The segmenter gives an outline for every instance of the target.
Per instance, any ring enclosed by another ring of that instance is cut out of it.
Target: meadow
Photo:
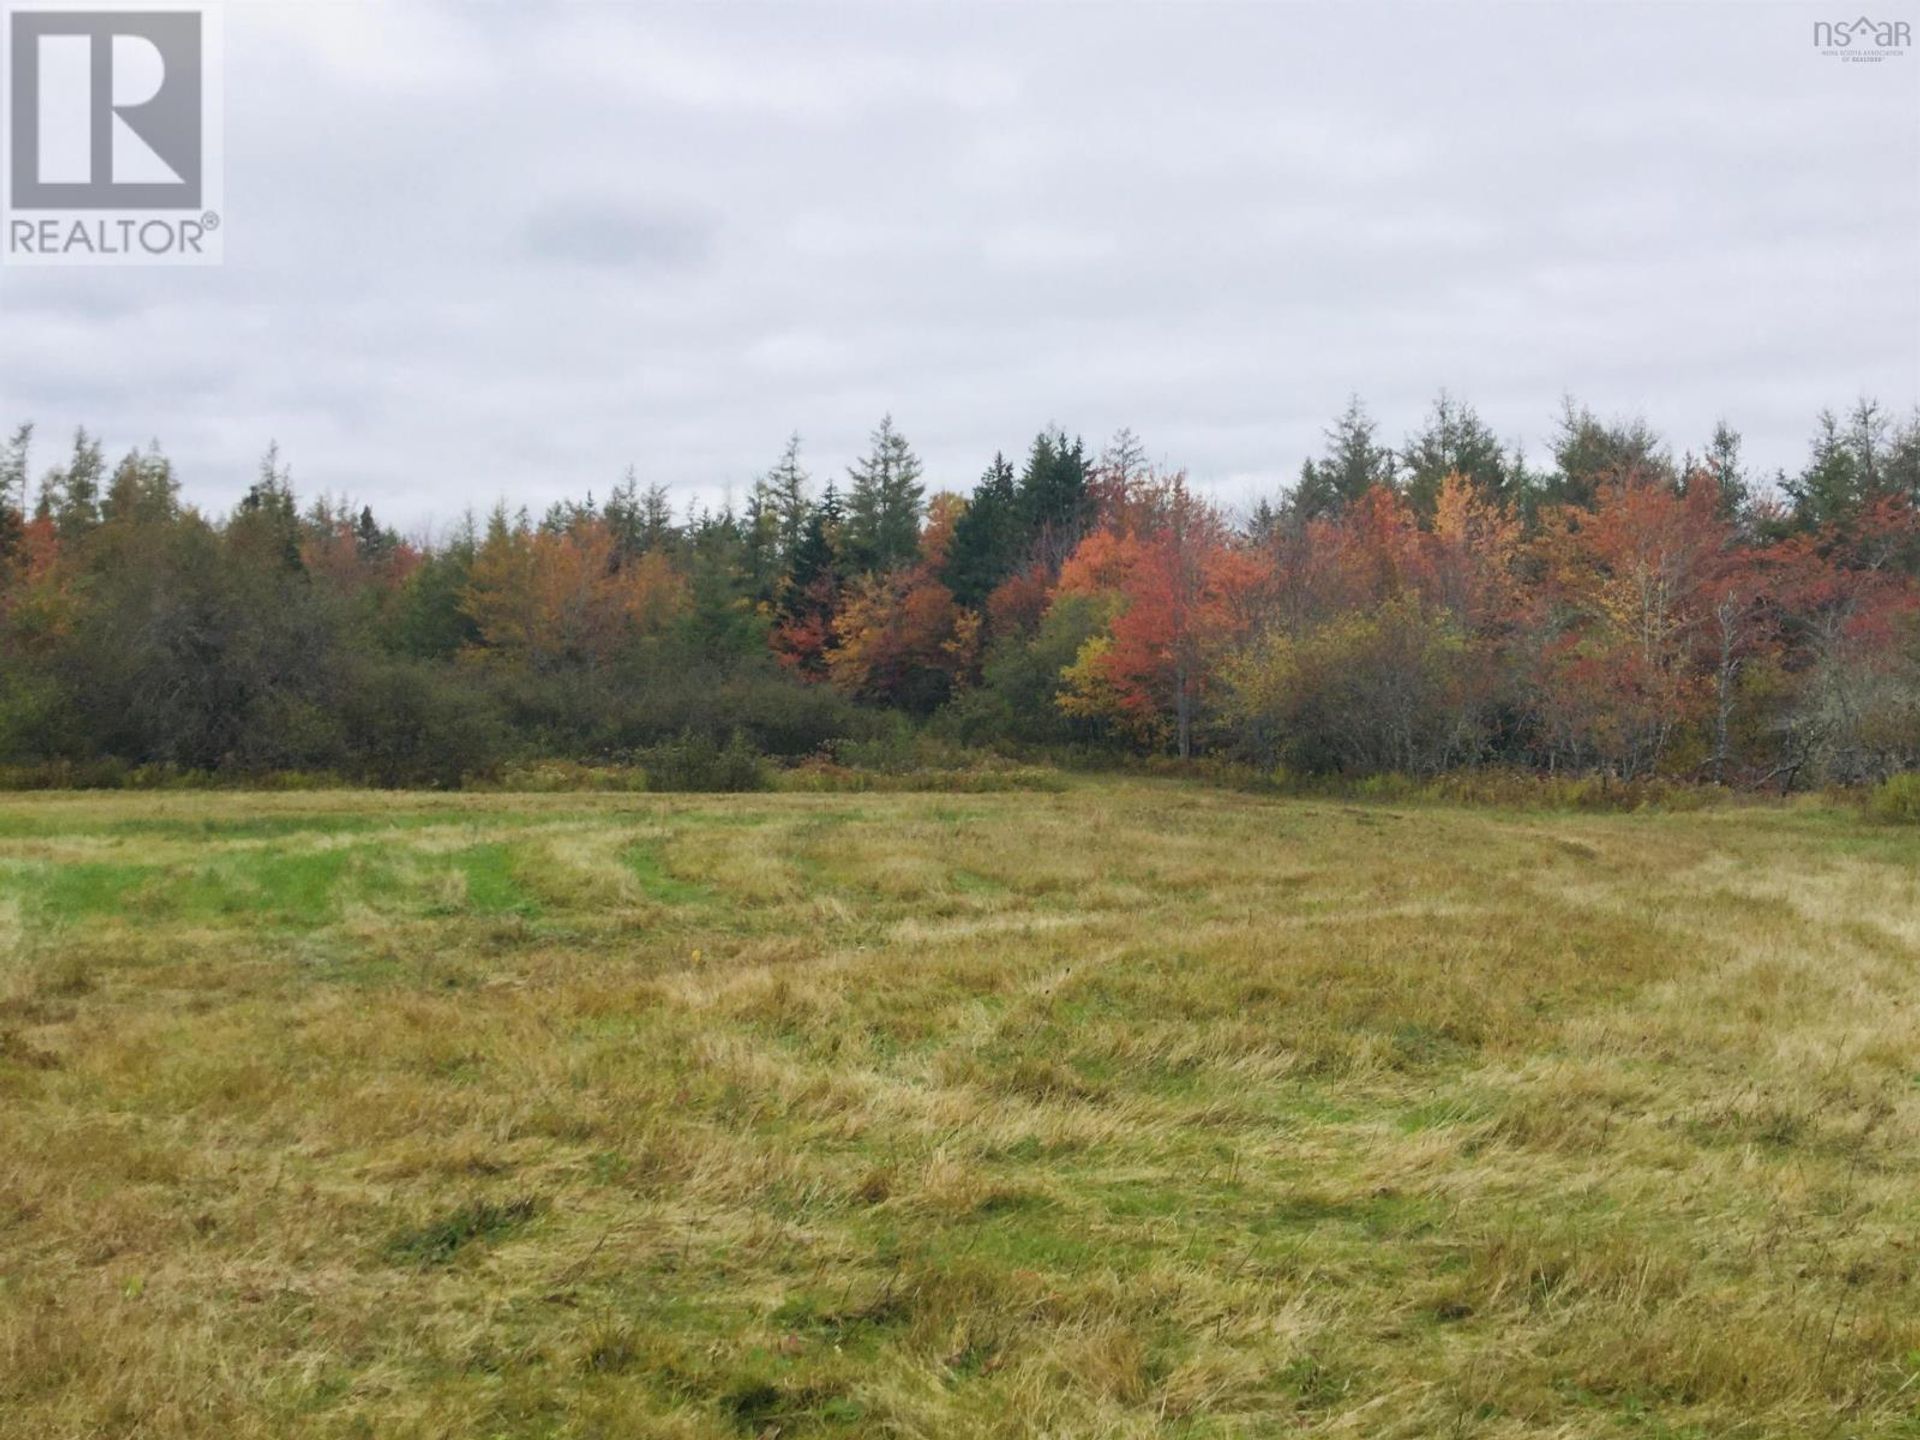
[[[0,1437],[256,1437],[1335,1436],[1920,1436],[1920,832],[1811,806],[1603,816],[1259,797],[1162,781],[1073,779],[1054,794],[670,795],[167,794],[0,797]]]

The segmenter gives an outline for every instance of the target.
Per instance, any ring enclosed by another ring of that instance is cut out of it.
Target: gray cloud
[[[610,205],[590,196],[564,199],[541,207],[526,221],[521,254],[527,259],[593,267],[681,270],[702,262],[711,255],[715,240],[712,226],[698,217]]]
[[[1359,389],[1396,439],[1445,385],[1539,455],[1563,392],[1608,413],[1642,412],[1682,447],[1700,444],[1721,415],[1746,431],[1757,464],[1798,464],[1815,409],[1870,391],[1901,407],[1920,399],[1920,53],[1883,66],[1836,65],[1812,50],[1813,7],[1572,5],[496,7],[419,0],[404,7],[259,3],[227,9],[227,264],[217,271],[0,271],[0,419],[32,415],[52,434],[84,421],[125,445],[160,436],[203,504],[230,504],[276,438],[305,489],[350,490],[411,525],[507,494],[533,501],[605,488],[630,463],[689,498],[739,494],[797,427],[816,475],[845,466],[880,413],[891,409],[942,484],[969,485],[991,455],[1053,420],[1096,438],[1131,424],[1155,453],[1234,502],[1289,479],[1349,391]]]

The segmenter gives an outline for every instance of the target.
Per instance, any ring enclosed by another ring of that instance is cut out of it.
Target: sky
[[[1353,392],[1397,444],[1444,386],[1540,462],[1566,394],[1606,417],[1644,415],[1682,452],[1730,420],[1759,470],[1800,465],[1817,410],[1870,394],[1902,411],[1920,401],[1920,48],[1878,65],[1823,57],[1811,35],[1831,7],[1740,3],[1320,4],[495,5],[463,0],[230,4],[225,9],[225,264],[207,268],[0,268],[0,420],[38,422],[40,469],[81,423],[119,450],[158,438],[201,507],[231,506],[276,441],[302,494],[348,495],[410,533],[440,531],[465,509],[605,493],[629,466],[685,503],[738,502],[795,430],[816,482],[843,473],[889,411],[940,488],[970,488],[997,449],[1015,454],[1050,423],[1099,442],[1129,425],[1154,457],[1235,508],[1287,485]],[[1920,26],[1920,4],[1874,8]]]

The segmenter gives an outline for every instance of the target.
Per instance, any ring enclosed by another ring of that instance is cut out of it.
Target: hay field
[[[1077,781],[1060,794],[675,797],[328,795],[49,796],[0,798],[0,1437],[833,1436],[1920,1436],[1920,835],[1814,809],[1591,817],[1259,799],[1162,782]]]

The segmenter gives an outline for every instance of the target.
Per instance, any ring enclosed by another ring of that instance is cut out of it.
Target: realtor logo
[[[1877,63],[1902,56],[1911,42],[1911,27],[1907,21],[1878,20],[1865,15],[1846,21],[1821,21],[1814,24],[1813,44],[1823,55],[1854,63]]]
[[[61,3],[18,4],[6,14],[5,259],[22,263],[206,263],[218,261],[219,130],[216,11],[178,7],[82,9]]]

